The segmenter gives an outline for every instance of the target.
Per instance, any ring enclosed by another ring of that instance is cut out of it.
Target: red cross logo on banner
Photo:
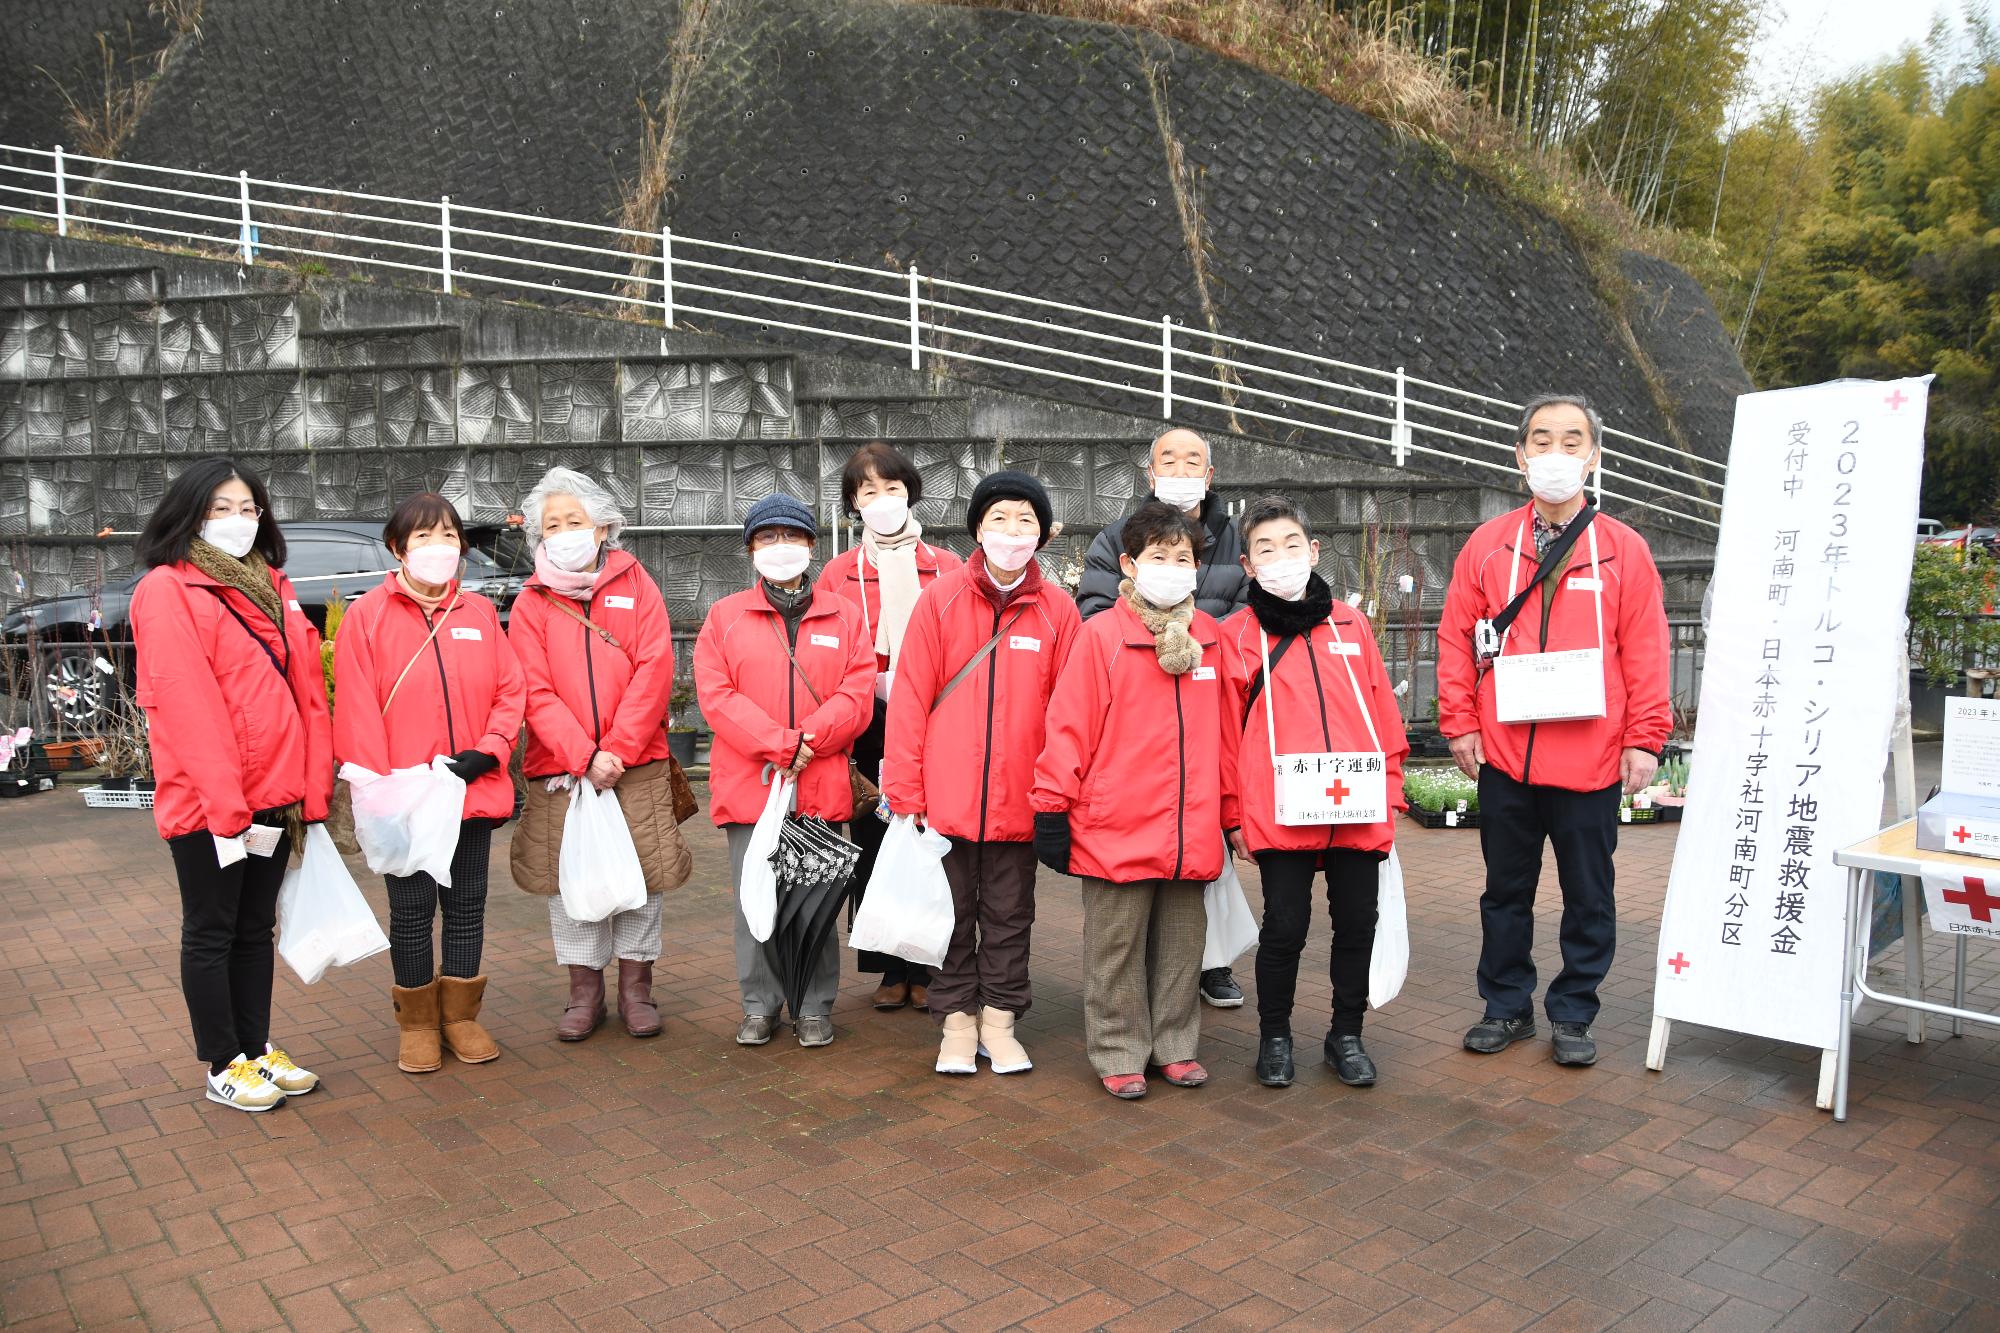
[[[1677,978],[1684,969],[1691,965],[1690,961],[1685,958],[1684,953],[1677,951],[1676,956],[1668,961],[1668,965],[1673,968]]]
[[[1894,410],[1898,410],[1908,399],[1899,386],[1892,394],[1886,397],[1884,401]]]
[[[1974,918],[1983,923],[1992,923],[1995,919],[1993,914],[1995,909],[2000,907],[2000,897],[1991,896],[1987,891],[1982,877],[1964,877],[1964,890],[1945,889],[1942,895],[1945,902],[1966,907]]]
[[[1962,845],[1969,839],[1970,835],[1967,829],[1962,825],[1953,832],[1951,836]]]
[[[1346,795],[1350,794],[1350,790],[1341,780],[1336,779],[1335,783],[1326,790],[1326,795],[1331,798],[1336,806],[1342,805]]]

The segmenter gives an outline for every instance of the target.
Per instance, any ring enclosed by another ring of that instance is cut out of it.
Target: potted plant
[[[1477,827],[1479,805],[1477,784],[1452,765],[1419,765],[1405,771],[1404,792],[1409,804],[1408,815],[1427,827]]]
[[[700,735],[695,720],[696,693],[691,678],[677,679],[669,701],[669,716],[668,737],[671,756],[685,769],[694,765]]]
[[[1919,546],[1915,552],[1907,604],[1913,723],[1919,730],[1941,731],[1945,696],[1963,692],[1963,668],[2000,657],[2000,620],[1991,615],[1996,569],[1994,561],[1976,546],[1964,549]]]
[[[1677,754],[1665,760],[1656,774],[1655,781],[1641,794],[1657,812],[1657,818],[1663,822],[1679,822],[1686,803],[1689,763],[1686,757]]]
[[[100,785],[105,791],[153,791],[150,739],[145,714],[129,696],[122,700],[101,740],[100,762],[107,775]]]

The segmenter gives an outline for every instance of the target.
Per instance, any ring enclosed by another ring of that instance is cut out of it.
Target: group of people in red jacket
[[[939,966],[865,955],[877,1009],[926,1009],[939,1029],[938,1072],[1015,1074],[1033,1067],[1017,1026],[1028,1010],[1037,864],[1081,881],[1086,1053],[1109,1094],[1144,1097],[1151,1073],[1178,1087],[1207,1082],[1197,1048],[1204,982],[1205,891],[1235,860],[1257,868],[1265,908],[1256,959],[1261,1083],[1292,1083],[1291,1012],[1316,879],[1323,878],[1333,927],[1327,1064],[1344,1084],[1371,1086],[1378,1072],[1362,1041],[1380,878],[1393,849],[1408,740],[1370,622],[1315,571],[1322,551],[1302,506],[1275,494],[1221,517],[1206,442],[1175,430],[1158,440],[1145,472],[1155,494],[1100,536],[1091,559],[1115,560],[1117,599],[1087,620],[1035,558],[1058,529],[1047,489],[1018,470],[985,476],[966,505],[967,560],[925,539],[921,473],[888,444],[864,445],[842,473],[842,501],[861,522],[861,542],[814,570],[820,527],[810,506],[782,493],[755,502],[742,525],[752,584],[713,606],[695,644],[695,690],[711,731],[708,814],[725,833],[734,887],[776,775],[795,785],[793,813],[848,825],[864,886],[892,813],[942,836],[955,923]],[[443,496],[413,496],[392,514],[383,538],[400,567],[352,605],[335,641],[334,709],[322,685],[319,643],[282,572],[284,545],[260,480],[234,462],[213,459],[183,471],[146,527],[134,613],[142,703],[153,731],[159,828],[170,844],[183,898],[183,983],[211,1100],[260,1111],[317,1085],[271,1038],[272,931],[278,887],[301,826],[329,817],[337,761],[380,775],[441,760],[467,784],[449,885],[422,874],[387,878],[400,1066],[411,1073],[500,1054],[480,1021],[485,878],[492,830],[518,810],[508,764],[526,727],[522,775],[538,792],[580,782],[611,790],[662,763],[675,655],[658,585],[617,541],[622,518],[592,480],[558,468],[523,506],[537,568],[503,632],[497,608],[458,583],[464,527]],[[1481,526],[1459,555],[1438,636],[1440,724],[1460,765],[1480,780],[1486,877],[1479,985],[1487,1010],[1464,1044],[1491,1053],[1533,1034],[1532,907],[1544,841],[1554,842],[1564,891],[1563,969],[1545,998],[1559,1063],[1594,1062],[1589,1028],[1615,941],[1611,868],[1620,793],[1645,785],[1668,730],[1665,627],[1658,575],[1642,538],[1586,503],[1601,427],[1586,400],[1553,396],[1527,406],[1516,446],[1534,501]],[[660,893],[686,877],[685,858],[640,908],[581,923],[550,898],[552,940],[572,983],[557,1035],[581,1040],[605,1019],[604,968],[619,960],[618,1013],[634,1036],[660,1031],[650,971],[660,952]],[[734,926],[744,1045],[770,1042],[789,1003],[739,899]],[[829,936],[789,1014],[800,1045],[828,1045],[840,972],[837,936]],[[1218,521],[1241,568],[1215,578]],[[1219,619],[1199,603],[1217,586],[1241,589]],[[882,814],[856,812],[856,790],[879,784]]]

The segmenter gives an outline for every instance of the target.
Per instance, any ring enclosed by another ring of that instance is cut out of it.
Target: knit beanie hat
[[[1052,504],[1044,486],[1033,475],[1017,470],[1002,470],[981,479],[974,488],[967,510],[967,530],[977,540],[985,513],[996,502],[1003,499],[1024,500],[1030,504],[1036,515],[1040,529],[1040,546],[1046,546],[1052,534],[1053,520]]]
[[[777,527],[795,529],[816,540],[819,534],[816,520],[811,509],[803,502],[787,494],[775,493],[758,500],[751,508],[743,524],[743,536],[746,544],[759,529]]]

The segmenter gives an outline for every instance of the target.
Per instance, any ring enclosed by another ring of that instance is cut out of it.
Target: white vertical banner
[[[1681,1020],[1829,1050],[1838,1042],[1846,874],[1832,863],[1833,852],[1876,833],[1897,690],[1905,606],[1914,551],[1928,376],[1885,382],[1852,380],[1740,396],[1730,451],[1688,796],[1663,912],[1655,985],[1654,1020]]]

